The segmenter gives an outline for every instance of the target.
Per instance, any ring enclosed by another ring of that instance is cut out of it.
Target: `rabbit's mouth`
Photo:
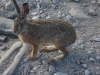
[[[15,35],[19,35],[21,33],[19,32],[14,32]]]

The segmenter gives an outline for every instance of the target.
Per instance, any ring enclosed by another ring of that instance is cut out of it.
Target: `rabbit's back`
[[[32,38],[36,39],[40,41],[45,41],[43,40],[47,41],[51,41],[57,39],[55,40],[59,39],[57,40],[62,39],[66,39],[64,38],[71,39],[73,41],[77,40],[76,39],[76,34],[74,29],[72,25],[68,22],[61,20],[28,20],[29,26],[29,30],[28,28],[29,32],[29,33],[32,37]]]

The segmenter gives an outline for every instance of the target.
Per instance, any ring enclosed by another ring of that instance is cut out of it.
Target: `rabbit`
[[[18,15],[18,17],[14,20],[14,24],[13,31],[19,38],[21,41],[31,45],[32,47],[32,49],[30,55],[29,54],[28,59],[32,59],[36,57],[38,50],[39,46],[44,43],[51,43],[55,46],[45,46],[41,48],[44,51],[48,50],[47,51],[55,49],[59,50],[63,53],[60,55],[49,59],[48,62],[55,62],[60,60],[65,57],[69,54],[67,50],[66,51],[66,47],[67,47],[73,43],[75,42],[76,38],[76,33],[74,27],[68,22],[63,20],[51,19],[53,20],[40,19],[34,20],[30,19],[32,20],[27,20],[26,17],[28,15],[29,11],[29,4],[27,3],[23,3],[22,10],[22,12],[19,7],[19,6],[15,0],[13,0],[13,2],[17,11]]]

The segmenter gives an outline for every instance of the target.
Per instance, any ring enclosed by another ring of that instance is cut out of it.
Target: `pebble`
[[[59,54],[63,54],[62,53],[59,49],[58,52]]]
[[[46,19],[50,19],[51,17],[49,14],[46,18]]]
[[[4,51],[8,48],[7,47],[3,45],[3,46],[0,47],[0,50]]]
[[[55,4],[57,4],[61,1],[59,0],[53,0],[54,5]]]
[[[88,7],[88,4],[83,4],[83,7]]]
[[[92,4],[96,4],[96,1],[94,0],[91,1]]]
[[[97,56],[96,59],[100,60],[100,56]]]
[[[33,69],[36,70],[42,66],[38,65],[36,67],[35,65]]]
[[[87,64],[83,64],[82,66],[85,70],[87,68]]]
[[[83,39],[81,38],[79,38],[77,42],[79,46],[80,45],[83,45],[84,43]]]
[[[9,1],[9,2],[5,4],[5,9],[9,11],[15,10],[13,9],[15,8],[14,5],[12,1]]]
[[[95,62],[95,59],[91,57],[88,59],[92,62]]]
[[[74,0],[75,2],[79,2],[81,0]]]
[[[68,21],[72,19],[72,16],[71,15],[67,15],[66,18]]]
[[[39,14],[37,12],[33,12],[32,11],[31,15],[35,16]]]
[[[47,61],[46,60],[42,60],[43,65],[48,65]]]
[[[90,75],[90,72],[87,70],[85,70],[85,75]]]
[[[17,17],[17,13],[15,11],[14,13],[11,13],[6,17],[13,20]]]
[[[53,75],[69,75],[64,73],[59,72],[58,72]]]
[[[94,38],[93,41],[98,42],[100,42],[100,38]]]
[[[7,38],[6,36],[0,36],[0,40],[1,42],[5,42]]]
[[[74,8],[71,8],[69,12],[70,12],[71,16],[72,16],[76,18],[84,18],[88,19],[89,18],[82,10]]]
[[[38,14],[37,16],[35,16],[31,19],[39,19],[40,16]]]
[[[100,5],[100,0],[98,0],[97,4],[98,4],[99,7]]]
[[[97,16],[97,12],[94,11],[96,10],[90,9],[88,14],[92,16]]]
[[[46,7],[46,5],[44,1],[41,1],[40,4],[41,7],[44,8]]]
[[[55,68],[52,66],[49,67],[49,72],[53,72],[52,73],[56,72]]]

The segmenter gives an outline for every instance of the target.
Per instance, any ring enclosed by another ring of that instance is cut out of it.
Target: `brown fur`
[[[55,48],[54,49],[56,48],[62,51],[63,54],[59,56],[51,58],[50,60],[49,58],[49,62],[57,61],[68,55],[68,51],[66,50],[66,46],[67,47],[73,43],[75,42],[76,38],[76,33],[74,28],[70,23],[63,20],[47,20],[43,19],[33,20],[26,20],[26,17],[24,17],[28,14],[24,14],[24,16],[19,15],[14,22],[14,28],[13,30],[16,35],[18,35],[19,39],[24,42],[32,45],[32,49],[31,54],[27,57],[30,59],[34,58],[36,55],[38,50],[38,46],[41,44],[49,42],[54,44],[55,47],[46,47],[42,48],[42,50],[44,50],[52,48],[52,49]],[[26,6],[22,8],[24,8],[27,7],[27,11],[28,9],[28,8],[27,5],[28,6],[27,3],[25,4]]]

